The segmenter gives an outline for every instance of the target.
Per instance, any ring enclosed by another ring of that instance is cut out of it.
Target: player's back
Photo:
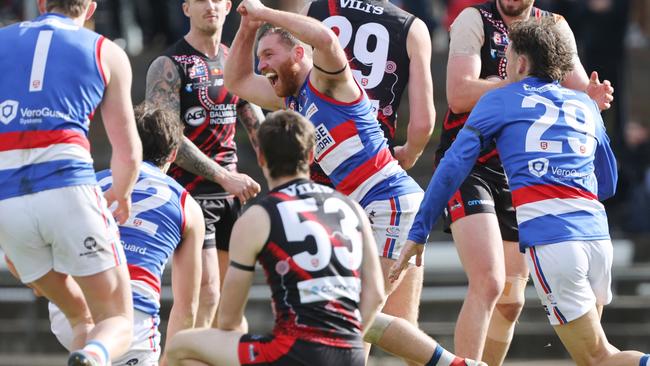
[[[145,161],[142,166],[132,194],[132,211],[131,215],[125,224],[119,226],[120,236],[125,252],[132,285],[134,305],[136,309],[157,317],[160,305],[161,278],[165,265],[181,241],[185,223],[184,214],[184,203],[188,192],[158,168]],[[111,187],[112,181],[110,169],[97,173],[97,178],[101,187],[104,191]]]
[[[271,229],[268,239],[259,256],[259,260],[264,269],[271,288],[276,325],[273,333],[286,335],[313,342],[344,348],[361,347],[361,322],[359,308],[361,288],[360,268],[362,260],[362,239],[360,229],[360,218],[350,199],[326,186],[319,185],[307,180],[297,179],[276,188],[257,202],[268,212],[271,222]]]
[[[393,145],[397,120],[397,110],[409,79],[409,59],[407,49],[407,37],[415,16],[403,10],[386,0],[318,0],[310,4],[308,15],[322,21],[337,33],[340,42],[346,53],[355,77],[366,91],[371,101],[374,112],[390,145]]]
[[[94,183],[95,179],[87,134],[89,121],[103,97],[105,82],[100,59],[101,44],[104,38],[93,32],[77,26],[68,18],[59,14],[47,13],[33,20],[16,24],[0,29],[0,69],[4,71],[0,75],[0,137],[3,141],[0,151],[0,187],[0,199],[12,197],[65,186]]]
[[[535,78],[529,78],[489,93],[480,105],[492,104],[503,110],[503,124],[494,131],[498,150],[510,184],[520,232],[520,239],[523,246],[574,240],[596,240],[609,238],[606,214],[603,206],[598,200],[598,182],[595,172],[597,162],[595,157],[608,142],[603,123],[596,105],[586,94],[561,87],[558,83],[551,83]],[[473,113],[486,113],[486,109],[482,108]]]

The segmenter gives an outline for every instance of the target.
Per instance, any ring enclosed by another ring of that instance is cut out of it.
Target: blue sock
[[[438,344],[431,359],[427,362],[425,366],[446,366],[451,365],[460,360],[455,355],[448,351]]]
[[[640,358],[639,366],[650,366],[650,354],[646,354]]]

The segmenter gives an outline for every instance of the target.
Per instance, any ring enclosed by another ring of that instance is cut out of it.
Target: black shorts
[[[508,241],[519,242],[515,210],[512,204],[512,197],[505,173],[481,166],[475,166],[468,177],[454,194],[448,203],[444,213],[443,227],[445,232],[450,233],[450,224],[463,217],[480,213],[491,213],[496,214],[503,240]]]
[[[282,335],[265,335],[245,334],[240,338],[238,350],[239,360],[242,366],[250,365],[263,366],[330,366],[334,365],[361,366],[365,365],[365,353],[360,341],[358,347],[348,348],[336,347],[318,343],[310,342],[294,337]]]
[[[238,199],[232,196],[224,196],[224,194],[216,194],[212,195],[201,195],[193,196],[202,209],[205,222],[205,238],[202,249],[206,249],[215,247],[220,250],[228,251],[231,232],[234,224],[240,214],[241,205]]]

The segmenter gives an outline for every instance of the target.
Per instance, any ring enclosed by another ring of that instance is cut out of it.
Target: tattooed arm
[[[191,141],[186,137],[184,137],[178,152],[175,164],[197,176],[201,176],[222,186],[225,190],[239,198],[242,203],[255,196],[260,190],[259,185],[247,175],[228,171],[206,155]],[[160,108],[167,109],[180,118],[180,95],[181,81],[179,73],[171,59],[165,56],[159,56],[149,67],[146,80],[146,102],[148,108]]]
[[[257,131],[264,118],[261,108],[244,100],[241,99],[237,104],[237,116],[239,120],[243,125],[247,131],[250,142],[254,149],[257,150],[258,146],[257,135]]]

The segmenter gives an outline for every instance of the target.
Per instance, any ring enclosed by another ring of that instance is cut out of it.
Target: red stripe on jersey
[[[340,124],[328,131],[334,140],[334,144],[322,153],[317,161],[321,161],[332,151],[341,143],[350,138],[354,136],[358,135],[358,130],[355,123],[351,120],[349,120]]]
[[[80,146],[89,151],[90,151],[90,145],[88,140],[84,134],[73,130],[50,130],[46,131],[20,131],[0,133],[0,151],[7,151],[21,149],[42,148],[57,144],[75,144]]]
[[[337,0],[329,0],[328,3],[329,14],[333,16],[334,15],[338,15],[339,13],[338,8],[338,4]]]
[[[443,126],[444,130],[449,130],[459,126],[462,126],[466,121],[468,117],[468,114],[453,114],[449,108],[443,122]]]
[[[270,254],[274,256],[278,261],[282,260],[286,261],[290,266],[290,268],[300,279],[305,280],[313,278],[309,273],[296,264],[293,260],[279,245],[274,242],[268,242],[266,248]]]
[[[341,192],[347,195],[351,194],[353,191],[369,178],[380,170],[389,163],[394,160],[388,148],[384,148],[371,158],[356,168],[345,178],[337,185],[336,189]]]
[[[574,198],[582,198],[594,200],[597,200],[597,196],[593,193],[578,188],[567,186],[541,185],[537,185],[533,186],[523,187],[512,191],[512,197],[513,205],[515,208],[521,205],[533,202],[549,199],[557,198],[561,199]]]
[[[188,194],[188,190],[184,190],[181,195],[180,199],[181,211],[182,214],[181,227],[180,233],[182,238],[184,232],[186,223],[185,206],[186,199]]]
[[[492,158],[498,156],[498,151],[495,149],[492,150],[478,158],[477,161],[480,163],[484,163],[491,159]]]
[[[457,190],[452,197],[448,202],[448,211],[452,222],[453,222],[461,218],[466,216],[463,202],[461,194],[459,190]]]
[[[101,53],[103,43],[105,39],[105,37],[104,36],[100,36],[97,42],[96,47],[96,61],[98,68],[99,71],[105,86],[107,85],[107,81],[106,77],[101,60],[102,53]]]
[[[159,295],[161,291],[161,286],[160,279],[155,276],[155,275],[145,268],[131,264],[127,264],[131,280],[141,281],[147,284],[155,290]]]
[[[188,134],[186,136],[187,138],[193,142],[194,142],[197,137],[210,125],[209,120],[209,111],[205,110],[206,116],[202,124],[197,127]]]
[[[358,98],[351,102],[345,102],[337,100],[333,98],[322,93],[318,90],[312,85],[311,80],[308,80],[308,85],[311,91],[315,94],[320,98],[327,102],[335,105],[346,106],[351,106],[356,104],[360,102],[364,96],[364,91],[355,80],[356,85],[360,92],[360,94]]]

